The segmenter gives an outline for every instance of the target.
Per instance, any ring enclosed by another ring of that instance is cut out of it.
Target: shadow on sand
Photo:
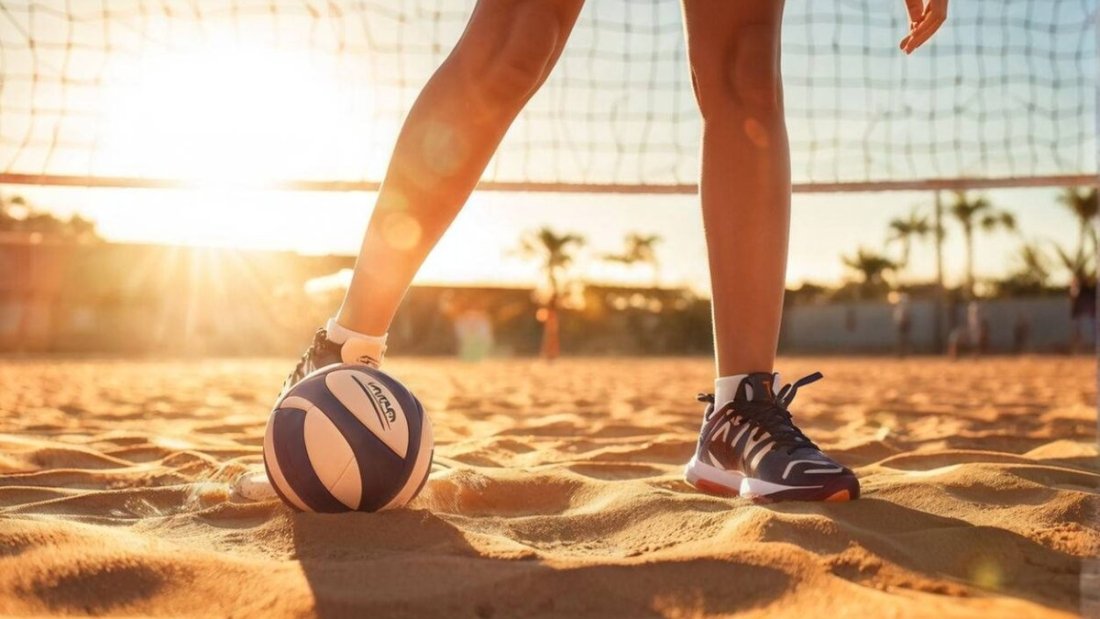
[[[626,565],[555,566],[533,555],[504,557],[483,556],[472,548],[459,528],[423,510],[400,510],[386,513],[329,515],[295,514],[292,521],[296,554],[314,595],[318,617],[405,616],[445,616],[486,618],[496,616],[599,616],[654,617],[667,616],[661,609],[689,609],[709,614],[730,612],[761,606],[781,596],[793,586],[791,576],[776,568],[711,558]]]

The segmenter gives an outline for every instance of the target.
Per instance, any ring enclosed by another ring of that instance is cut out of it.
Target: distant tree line
[[[76,214],[64,220],[48,212],[37,209],[21,196],[16,195],[9,197],[0,194],[0,240],[4,237],[17,237],[21,240],[88,243],[102,240],[98,233],[94,222]]]
[[[946,213],[961,233],[965,249],[964,277],[960,292],[966,299],[981,296],[1004,297],[1057,293],[1050,283],[1060,269],[1077,286],[1095,286],[1097,274],[1098,241],[1095,224],[1097,217],[1097,188],[1068,187],[1061,192],[1057,202],[1073,214],[1078,226],[1075,245],[1067,245],[1064,240],[1044,239],[1026,236],[1019,228],[1016,216],[1009,211],[995,207],[986,196],[962,192],[955,193]],[[856,277],[837,290],[814,285],[813,292],[830,293],[833,298],[842,299],[860,298],[867,299],[884,298],[890,291],[923,287],[904,278],[913,245],[944,237],[949,233],[945,226],[937,228],[929,213],[915,207],[906,216],[889,221],[885,242],[881,249],[861,247],[852,254],[841,255],[842,262]],[[979,281],[974,271],[974,257],[979,236],[1006,233],[1014,235],[1019,243],[1015,254],[1011,256],[1011,270],[1004,277]],[[896,255],[891,255],[890,248],[895,245],[900,249]],[[977,295],[978,284],[984,285],[983,295]]]

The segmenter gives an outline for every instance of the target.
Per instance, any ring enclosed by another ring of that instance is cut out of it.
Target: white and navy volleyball
[[[403,506],[413,499],[425,484],[430,470],[434,444],[430,421],[416,397],[393,377],[365,365],[333,365],[309,375],[287,392],[276,405],[267,425],[263,453],[268,476],[278,495],[288,504],[300,510],[313,512],[376,511]]]

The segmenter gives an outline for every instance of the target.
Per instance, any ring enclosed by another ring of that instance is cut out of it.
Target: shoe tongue
[[[349,338],[340,348],[341,358],[344,363],[353,364],[359,363],[369,365],[376,368],[380,366],[386,348],[385,345],[379,342],[357,338]]]
[[[737,390],[735,397],[735,401],[744,401],[773,402],[776,400],[774,391],[774,387],[778,379],[778,374],[763,372],[757,372],[745,376],[742,380]]]

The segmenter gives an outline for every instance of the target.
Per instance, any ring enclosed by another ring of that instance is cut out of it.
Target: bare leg
[[[415,273],[465,203],[508,127],[528,100],[543,83],[559,57],[584,0],[479,0],[465,31],[454,50],[425,86],[403,125],[365,236],[350,287],[336,320],[344,327],[376,336],[385,333]]]
[[[783,0],[682,0],[693,83],[703,120],[701,197],[711,275],[717,368],[719,376],[772,371],[777,347],[784,292],[790,210],[790,158],[784,115],[779,59]]]

